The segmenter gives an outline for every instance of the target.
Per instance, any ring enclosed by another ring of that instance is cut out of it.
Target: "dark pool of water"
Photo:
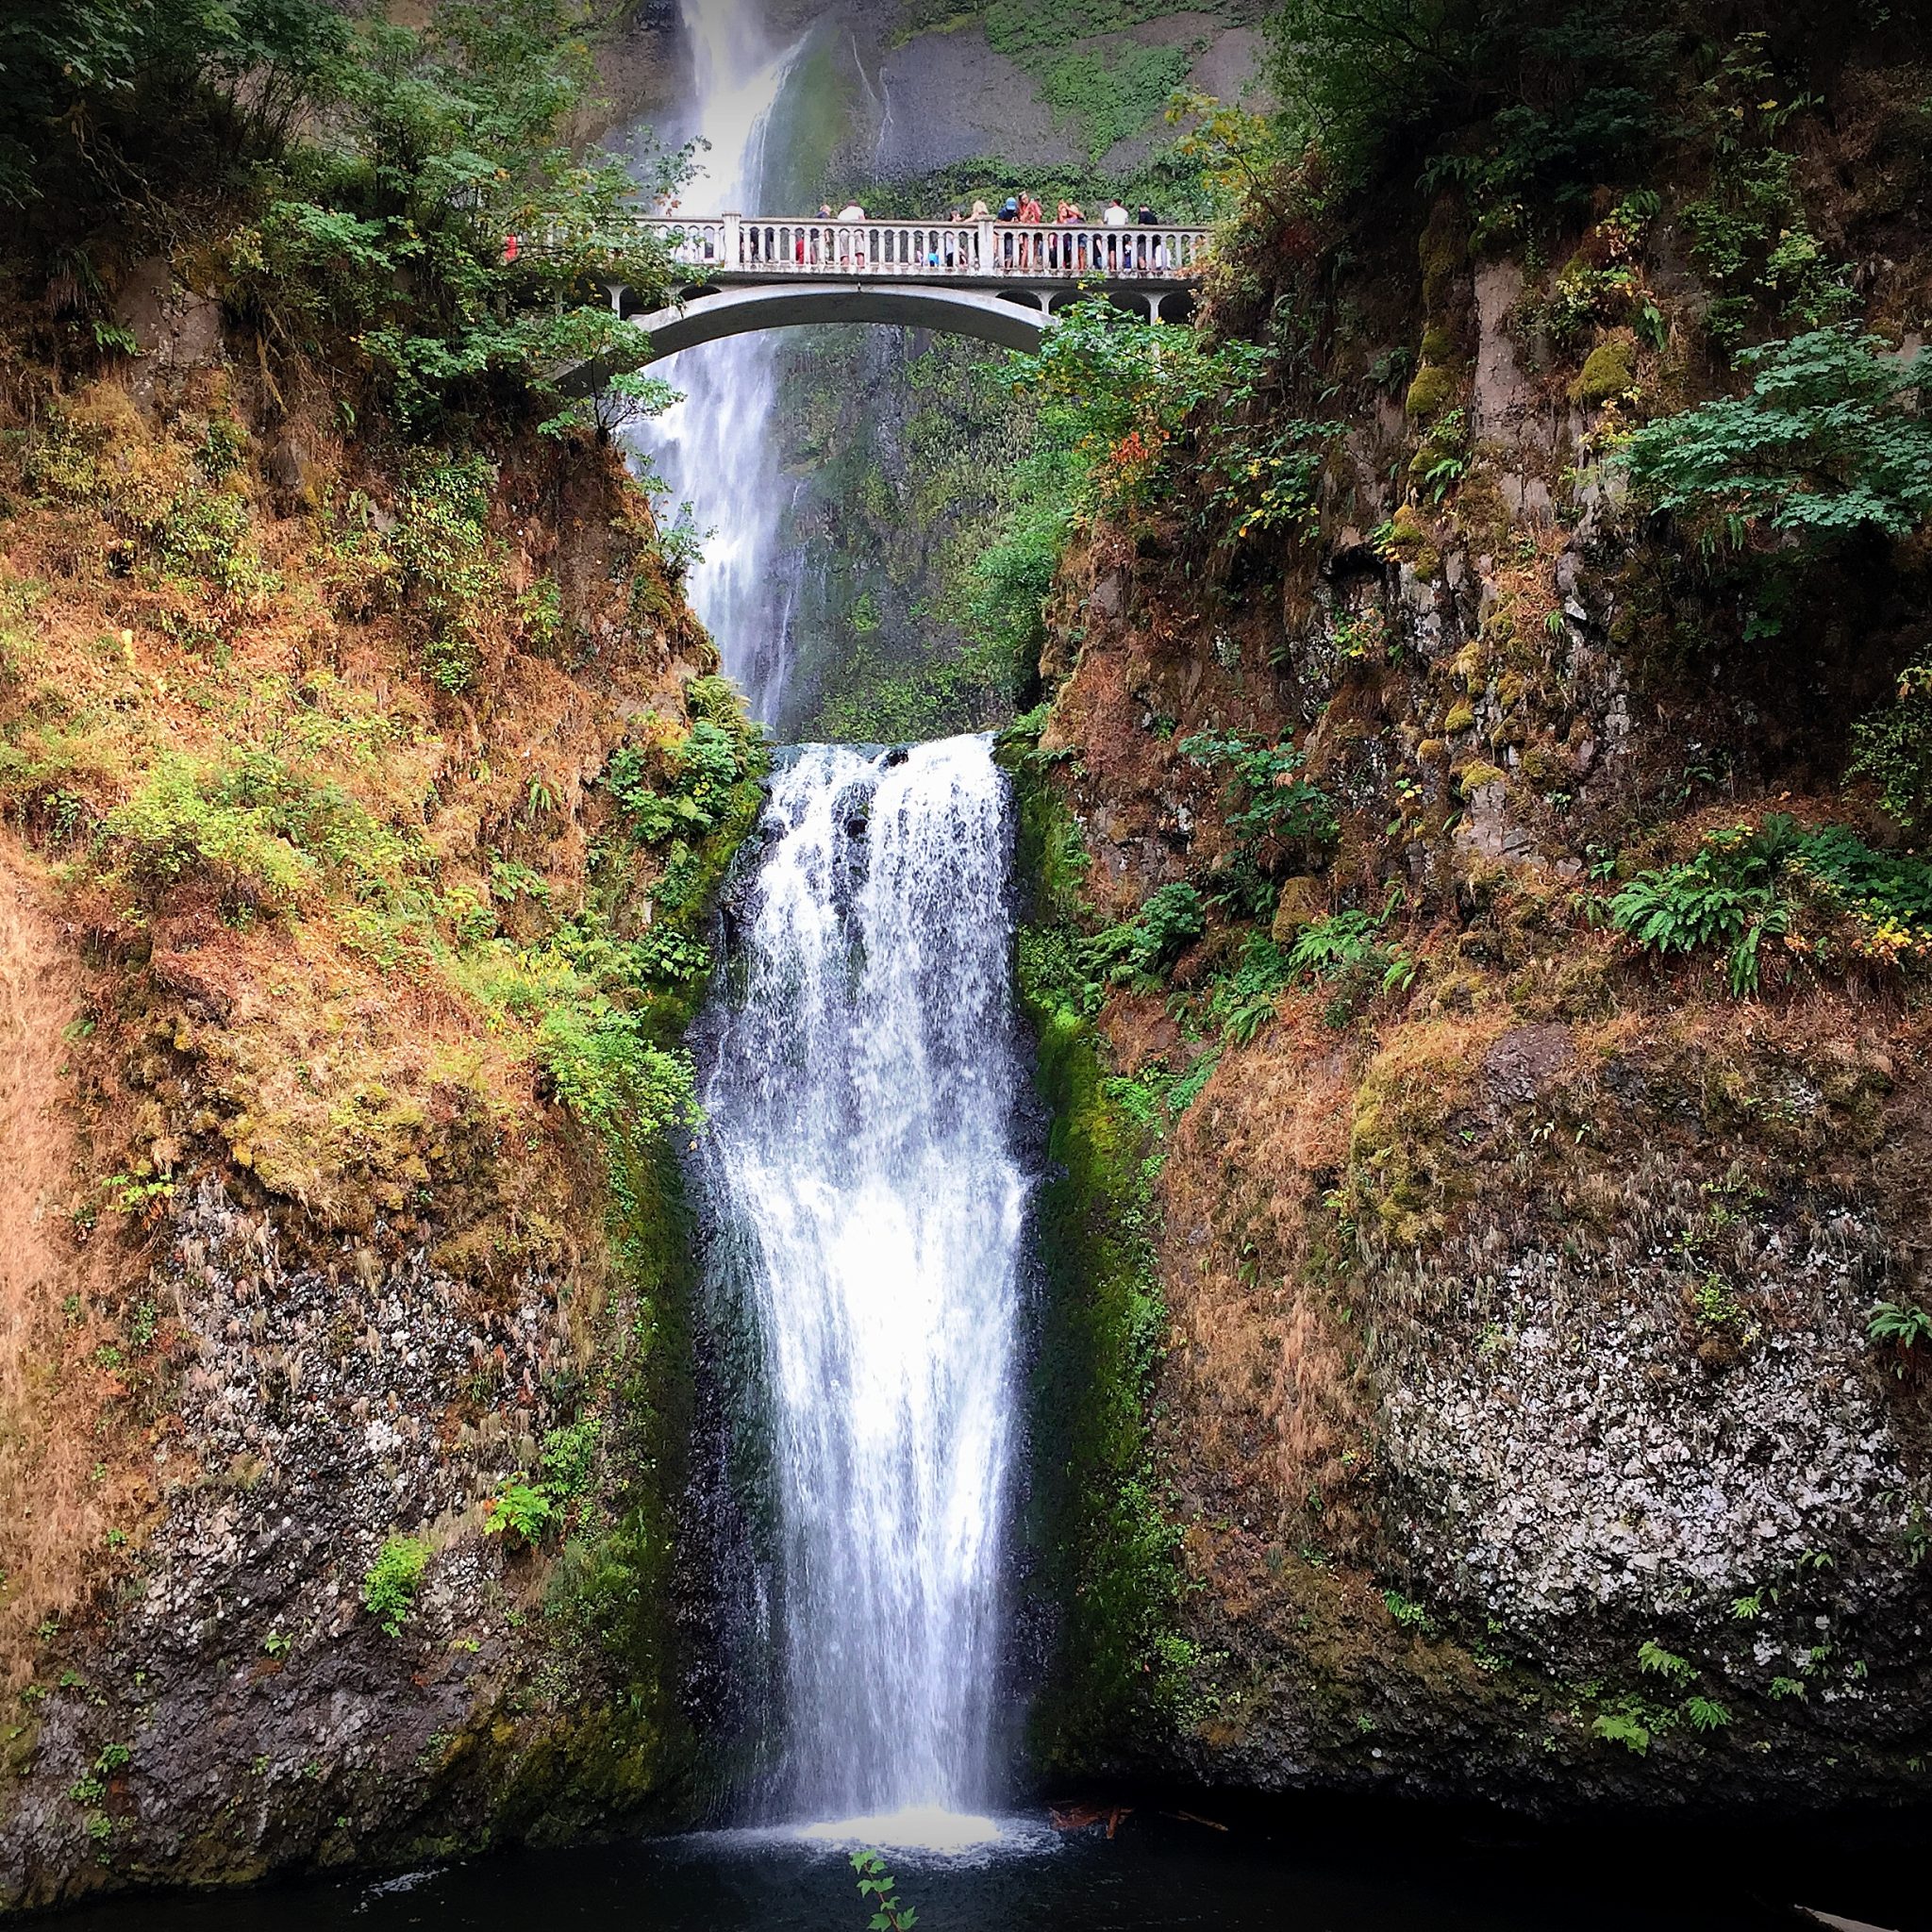
[[[899,1852],[890,1861],[923,1932],[1794,1932],[1816,1924],[1791,1909],[1800,1903],[1904,1932],[1932,1932],[1932,1917],[1910,1875],[1924,1869],[1924,1827],[1876,1823],[1849,1836],[1802,1827],[1744,1841],[1707,1832],[1637,1824],[1612,1835],[1557,1840],[1500,1827],[1449,1828],[1398,1812],[1343,1819],[1274,1814],[1217,1831],[1141,1805],[1116,1834],[1057,1835],[1037,1819],[1016,1821],[1017,1844],[947,1859]],[[742,1834],[707,1834],[552,1852],[503,1854],[428,1873],[229,1894],[139,1898],[59,1915],[58,1932],[403,1932],[414,1926],[496,1932],[861,1932],[867,1919],[842,1848]]]

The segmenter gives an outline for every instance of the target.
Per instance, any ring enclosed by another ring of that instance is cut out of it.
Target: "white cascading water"
[[[731,1257],[762,1332],[782,1557],[777,1581],[785,1724],[769,1811],[866,1841],[946,1847],[990,1835],[993,1713],[1002,1641],[1001,1561],[1008,1487],[1025,1177],[1015,1142],[1015,1036],[1006,887],[1010,843],[1008,788],[985,739],[969,736],[892,752],[835,746],[802,747],[774,779],[753,916],[741,936],[707,1092],[706,1162]]]
[[[770,427],[775,402],[775,350],[772,336],[761,331],[686,350],[666,360],[662,372],[687,399],[636,437],[668,487],[670,512],[690,502],[704,551],[688,582],[689,599],[719,645],[724,670],[744,691],[754,719],[782,729],[790,659],[790,598],[777,541],[784,485]],[[698,134],[710,144],[699,175],[684,192],[683,210],[693,215],[762,212],[767,181],[767,139],[773,113],[799,49],[774,51],[764,36],[754,0],[681,0],[680,15],[693,55]]]

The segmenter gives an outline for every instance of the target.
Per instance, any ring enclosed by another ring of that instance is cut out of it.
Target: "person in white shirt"
[[[865,239],[862,231],[848,238],[841,237],[839,252],[841,258],[855,268],[862,269],[866,264]],[[841,222],[863,222],[866,218],[864,208],[855,201],[849,201],[840,209],[837,219]]]
[[[1129,225],[1130,219],[1127,208],[1115,197],[1109,201],[1103,212],[1102,221],[1110,229],[1125,228]],[[1122,239],[1110,234],[1105,241],[1106,271],[1118,274],[1122,268]]]

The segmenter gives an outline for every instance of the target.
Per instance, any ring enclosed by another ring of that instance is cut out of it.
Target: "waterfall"
[[[1011,928],[1006,891],[1011,833],[1007,785],[984,738],[956,738],[896,752],[833,746],[802,747],[774,781],[763,860],[725,979],[707,1083],[704,1157],[729,1290],[755,1312],[768,1381],[783,1731],[767,1811],[880,1842],[947,1844],[991,1829],[971,1814],[994,1799],[991,1738],[1002,1643],[1001,1557],[1007,1514],[1025,1179],[1016,1140],[1017,1039],[1009,988]]]
[[[668,360],[663,372],[687,399],[636,438],[666,483],[672,508],[690,502],[698,530],[708,533],[688,586],[689,599],[719,645],[725,671],[745,692],[754,718],[782,731],[790,660],[790,590],[777,541],[784,490],[770,425],[775,400],[775,346],[770,334],[759,332],[686,350]],[[685,192],[684,207],[691,213],[759,212],[774,172],[767,167],[767,140],[774,110],[799,50],[774,51],[763,35],[754,0],[681,0],[680,14],[693,58],[698,113],[696,132],[710,144],[700,174]]]

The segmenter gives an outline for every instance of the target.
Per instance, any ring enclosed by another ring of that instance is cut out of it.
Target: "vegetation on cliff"
[[[60,1252],[8,1332],[3,1668],[17,1694],[3,1884],[17,1898],[145,1873],[220,1879],[673,1803],[686,1759],[667,1560],[688,1424],[687,1240],[673,1147],[696,1108],[682,1035],[708,970],[708,902],[756,810],[765,750],[681,595],[682,557],[597,425],[555,388],[562,364],[642,354],[635,330],[619,342],[593,266],[659,289],[666,264],[602,233],[634,177],[581,153],[589,16],[551,4],[442,5],[413,28],[305,3],[212,7],[53,8],[8,24],[4,178],[16,226],[0,275],[0,793],[9,872],[60,944],[68,1100],[50,1117],[56,1181],[17,1206]],[[390,1695],[381,1751],[300,1733],[304,1690],[351,1644]],[[258,1805],[205,1805],[174,1767],[213,1712],[261,1781]],[[86,1806],[66,1801],[67,1763],[108,1725],[129,1753]],[[552,247],[507,249],[538,209],[555,220]],[[287,1573],[262,1552],[293,1535],[306,1555]]]
[[[1914,212],[1932,168],[1924,43],[1904,21],[1810,20],[1630,2],[1584,8],[1286,7],[1274,24],[1280,116],[1208,115],[1194,145],[1243,194],[1189,346],[1120,315],[1078,317],[1020,379],[1068,400],[1068,487],[1048,509],[1012,506],[992,547],[1051,555],[1038,767],[1078,824],[1090,859],[1074,932],[1108,1085],[1154,1083],[1165,1128],[1146,1213],[1167,1325],[1144,1415],[1188,1582],[1135,1636],[1150,1674],[1162,1627],[1191,1646],[1181,1761],[1242,1782],[1402,1776],[1423,1790],[1646,1791],[1652,1763],[1730,1790],[1902,1789],[1915,1764],[1924,1690],[1907,1635],[1921,1597],[1923,1407],[1899,1351],[1926,1291],[1906,1200],[1926,1159],[1919,1080],[1932,870],[1919,850],[1926,614],[1923,336],[1932,246]],[[1818,1477],[1799,1502],[1759,1455]],[[1095,1755],[1131,1751],[1129,1721]]]

